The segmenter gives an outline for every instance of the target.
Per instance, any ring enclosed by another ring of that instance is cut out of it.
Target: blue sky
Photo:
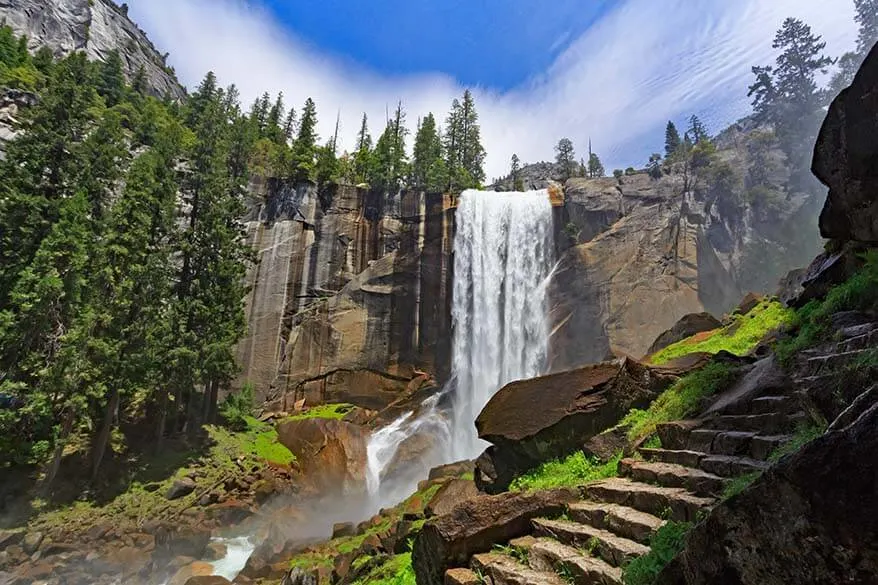
[[[614,1],[610,0],[555,0],[548,2],[529,0],[458,0],[436,1],[389,0],[365,2],[361,0],[329,0],[304,3],[287,0],[270,0],[266,4],[279,21],[307,42],[341,59],[351,59],[386,74],[407,75],[430,71],[440,71],[452,76],[461,84],[509,90],[547,69],[568,44],[589,28]]]
[[[352,147],[363,111],[368,114],[373,135],[381,134],[386,111],[402,100],[412,129],[420,116],[432,111],[443,122],[452,99],[473,87],[487,154],[488,179],[506,174],[513,152],[526,163],[552,159],[554,146],[562,136],[572,140],[582,155],[590,138],[608,169],[644,165],[650,154],[662,150],[664,128],[669,118],[683,124],[693,113],[701,116],[715,132],[750,112],[747,87],[752,80],[751,66],[771,63],[776,55],[771,46],[775,31],[787,16],[800,17],[828,42],[827,53],[836,57],[854,46],[853,0],[450,0],[429,2],[408,0],[129,0],[131,16],[169,58],[184,83],[194,88],[209,69],[225,84],[235,83],[247,104],[263,92],[284,92],[288,103],[298,107],[310,96],[317,103],[320,135],[329,138],[340,116],[342,147]]]

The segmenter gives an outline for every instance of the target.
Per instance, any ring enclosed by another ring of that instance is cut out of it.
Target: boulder
[[[420,432],[409,437],[400,444],[392,458],[382,471],[381,478],[382,482],[407,481],[415,481],[423,476],[424,469],[423,462],[430,460],[438,445],[436,435],[426,432]]]
[[[509,492],[495,496],[483,495],[469,500],[459,505],[450,513],[428,521],[414,542],[412,561],[419,585],[442,585],[445,571],[450,568],[463,566],[467,563],[471,555],[491,550],[495,543],[502,543],[529,533],[531,529],[531,520],[537,517],[559,515],[565,510],[567,505],[577,500],[579,496],[575,489],[558,489],[524,493]]]
[[[878,243],[878,145],[874,139],[878,126],[878,48],[873,48],[857,74],[851,86],[842,92],[831,104],[817,140],[812,167],[813,172],[829,189],[829,194],[819,220],[821,234],[826,238],[874,243]]]
[[[468,474],[472,474],[474,471],[474,461],[461,461],[443,465],[434,468],[430,470],[428,477],[429,480],[441,479],[459,477]]]
[[[344,523],[337,523],[333,525],[332,535],[332,539],[340,538],[341,537],[354,536],[356,533],[356,525],[351,522],[346,522]]]
[[[764,300],[764,296],[753,292],[749,292],[738,305],[735,311],[740,314],[746,315],[760,304]]]
[[[655,368],[625,358],[562,373],[514,382],[506,386],[493,396],[476,420],[479,437],[494,444],[477,459],[475,479],[480,490],[490,493],[497,493],[506,489],[517,475],[544,461],[567,455],[583,446],[588,439],[613,426],[632,408],[644,408],[677,378],[667,370]]]
[[[688,535],[685,548],[656,580],[659,585],[781,585],[792,583],[823,585],[843,583],[873,583],[878,570],[878,461],[874,454],[878,448],[878,402],[843,430],[827,433],[772,467],[744,492],[720,505]]]
[[[322,495],[361,493],[365,488],[367,457],[366,453],[367,435],[361,427],[338,420],[320,419],[305,419],[282,422],[278,427],[278,440],[295,454],[303,477],[313,489]]]
[[[168,581],[168,585],[185,585],[194,577],[204,577],[211,576],[213,572],[213,567],[210,563],[202,562],[194,562],[179,569]]]
[[[473,480],[458,479],[454,479],[449,481],[440,488],[425,507],[424,512],[427,517],[440,516],[449,513],[458,505],[478,496],[479,492]]]
[[[862,248],[855,244],[845,244],[839,248],[819,254],[809,266],[794,279],[783,283],[780,293],[781,301],[790,307],[799,308],[811,301],[824,298],[831,288],[845,281],[858,271],[863,262],[861,256]]]
[[[30,532],[25,535],[22,541],[22,548],[25,553],[29,555],[34,553],[40,546],[46,535],[42,532],[36,531],[34,532]]]
[[[176,500],[192,493],[196,489],[196,484],[192,479],[187,477],[179,480],[175,480],[166,492],[166,499],[171,500]]]
[[[715,330],[722,327],[722,323],[710,314],[705,312],[685,315],[670,329],[658,336],[649,349],[647,354],[653,354],[673,344],[688,338],[699,333]]]
[[[194,576],[188,579],[185,583],[185,585],[231,585],[231,582],[227,579],[221,576],[213,575],[206,575],[202,576]]]
[[[285,574],[281,582],[281,585],[318,585],[318,580],[315,575],[307,573],[300,568],[293,568]]]
[[[221,542],[211,542],[206,546],[204,557],[207,560],[213,561],[225,558],[227,556],[228,552],[227,546]]]

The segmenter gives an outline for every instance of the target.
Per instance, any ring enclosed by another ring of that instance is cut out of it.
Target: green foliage
[[[546,489],[555,487],[576,486],[597,480],[616,476],[619,462],[623,453],[619,453],[609,461],[603,464],[599,459],[587,457],[583,452],[579,451],[565,458],[547,462],[514,480],[510,486],[510,490],[519,491]]]
[[[576,156],[574,146],[571,140],[567,138],[561,138],[555,148],[556,156],[555,160],[556,164],[560,171],[562,180],[566,180],[576,175],[577,167]]]
[[[314,418],[331,419],[341,419],[354,408],[353,405],[345,403],[336,403],[334,404],[326,404],[309,408],[305,412],[288,417],[286,420],[301,420]]]
[[[700,409],[702,400],[727,388],[735,379],[735,370],[727,364],[714,362],[683,377],[656,399],[647,410],[632,409],[618,425],[628,427],[628,437],[633,443],[654,433],[658,424],[683,419]]]
[[[613,172],[613,176],[617,179],[621,179],[624,175],[625,174],[623,170],[619,169],[615,169]]]
[[[27,48],[27,40],[26,36],[16,37],[11,27],[4,25],[0,29],[0,85],[13,88],[27,90],[34,90],[43,80],[43,75],[35,65]]]
[[[682,142],[679,132],[673,122],[669,121],[666,128],[665,141],[665,157],[671,157],[680,149]]]
[[[777,300],[765,300],[745,315],[736,314],[732,316],[732,322],[721,329],[705,334],[699,334],[671,345],[652,356],[651,361],[656,364],[663,364],[680,357],[693,353],[701,352],[715,354],[721,351],[727,351],[736,355],[746,355],[769,333],[794,322],[795,318],[794,313]]]
[[[454,99],[444,128],[443,143],[450,190],[455,192],[477,187],[485,180],[484,165],[486,154],[480,138],[480,127],[472,93],[468,88],[464,93],[462,100]]]
[[[633,560],[623,570],[623,582],[627,585],[652,585],[659,574],[684,547],[686,536],[692,528],[692,523],[667,522],[654,533],[650,539],[650,552],[643,556]]]
[[[237,431],[242,431],[248,428],[248,418],[252,417],[254,408],[254,397],[252,384],[246,382],[240,391],[229,393],[219,407],[219,412],[230,428]]]
[[[277,433],[273,426],[261,422],[251,416],[243,417],[243,427],[240,431],[232,432],[221,427],[211,426],[206,427],[209,437],[222,449],[229,453],[243,453],[279,465],[288,465],[295,461],[295,456],[289,449],[279,442]]]
[[[354,581],[352,585],[415,585],[416,581],[410,553],[404,553],[392,557],[386,562],[377,567],[360,579]]]
[[[824,434],[826,429],[820,425],[808,424],[799,426],[791,439],[773,451],[769,457],[769,461],[773,463],[778,461],[784,457],[798,451],[807,444]]]
[[[863,255],[864,265],[860,270],[845,282],[832,288],[822,301],[814,300],[797,310],[793,318],[793,324],[797,329],[797,335],[780,341],[775,347],[775,351],[782,363],[789,363],[798,352],[818,344],[827,337],[831,328],[831,316],[836,313],[849,310],[868,311],[878,310],[878,251],[871,250]]]
[[[725,486],[723,491],[722,498],[724,500],[734,497],[741,493],[761,476],[761,472],[757,471],[738,476],[729,481]]]

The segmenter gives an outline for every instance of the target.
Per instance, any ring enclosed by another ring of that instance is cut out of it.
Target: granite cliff
[[[125,72],[130,80],[142,67],[151,90],[159,97],[169,95],[174,98],[181,98],[186,93],[165,60],[140,28],[127,17],[127,4],[118,6],[111,0],[0,0],[0,19],[6,22],[19,35],[23,34],[28,37],[33,51],[46,45],[58,56],[82,49],[93,59],[104,59],[112,50],[119,50]]]

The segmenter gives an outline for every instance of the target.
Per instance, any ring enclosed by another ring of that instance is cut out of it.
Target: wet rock
[[[227,546],[221,542],[211,542],[206,546],[204,557],[206,560],[213,561],[225,558],[228,552]]]
[[[213,572],[213,566],[205,562],[194,562],[181,568],[168,580],[167,585],[185,585],[193,577],[204,577],[211,576]]]
[[[332,539],[349,536],[354,536],[356,533],[356,527],[354,523],[347,522],[345,523],[337,523],[333,525]]]
[[[430,433],[420,433],[410,436],[402,442],[391,460],[382,471],[381,482],[394,483],[412,482],[422,477],[425,470],[425,461],[430,461],[438,446],[436,436]]]
[[[430,470],[428,478],[430,480],[459,477],[466,474],[470,474],[474,473],[474,461],[461,461],[436,467]]]
[[[30,532],[25,535],[22,541],[22,548],[25,554],[30,555],[37,551],[45,536],[44,532],[35,531],[37,532]]]
[[[367,437],[365,432],[361,427],[338,420],[319,419],[290,420],[278,425],[278,440],[295,454],[304,479],[308,482],[311,488],[322,495],[339,494],[349,495],[363,492],[365,488],[366,468],[366,451]]]
[[[300,568],[293,568],[287,573],[286,573],[281,581],[281,585],[318,585],[318,580],[316,576],[306,572]]]
[[[683,317],[670,329],[658,336],[649,349],[648,354],[653,354],[673,344],[697,334],[700,333],[714,330],[722,327],[722,323],[710,314],[705,312],[686,315]]]
[[[493,496],[483,495],[469,500],[459,505],[450,513],[428,521],[414,542],[412,561],[419,585],[442,585],[446,569],[465,565],[473,554],[490,551],[496,542],[505,542],[530,532],[532,518],[559,515],[566,509],[566,505],[578,499],[580,495],[573,489],[557,489],[527,493],[506,493]]]
[[[861,257],[862,249],[858,244],[846,244],[839,248],[820,254],[800,275],[796,283],[787,283],[785,289],[781,291],[781,299],[787,306],[799,308],[811,301],[824,298],[831,288],[846,281],[862,266],[863,262]]]
[[[477,459],[475,480],[479,489],[488,493],[497,493],[506,489],[516,476],[544,461],[567,455],[581,448],[588,439],[613,426],[632,408],[644,408],[677,378],[668,371],[649,367],[626,358],[552,375],[511,383],[494,395],[475,421],[479,437],[494,444]]]
[[[720,505],[688,535],[684,551],[666,568],[657,581],[659,585],[784,585],[791,583],[826,585],[842,583],[872,583],[878,571],[878,484],[878,406],[877,402],[846,429],[827,433],[772,467],[744,492]]]
[[[192,479],[187,477],[179,480],[175,480],[166,493],[165,497],[169,500],[176,500],[192,493],[196,489],[196,484]]]
[[[827,238],[878,243],[878,173],[874,162],[878,159],[878,146],[873,139],[878,126],[875,115],[878,110],[878,52],[874,47],[849,88],[843,91],[831,104],[817,140],[812,168],[813,172],[829,189],[829,194],[820,217],[820,233]]]
[[[20,544],[25,535],[25,530],[0,530],[0,550],[4,550],[8,547]]]
[[[606,462],[613,458],[618,452],[628,452],[630,447],[627,435],[628,427],[615,427],[594,436],[587,440],[583,446],[582,450],[586,455],[598,458],[600,460]]]
[[[746,315],[760,304],[764,300],[764,296],[750,291],[742,300],[739,304],[736,310],[737,313]]]
[[[473,480],[457,479],[452,479],[442,486],[431,499],[424,509],[425,517],[440,516],[449,513],[458,505],[478,496],[479,492]]]

